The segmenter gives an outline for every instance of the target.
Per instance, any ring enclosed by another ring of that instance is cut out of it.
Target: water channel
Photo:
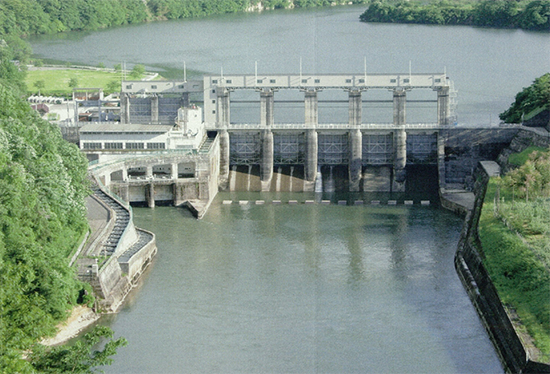
[[[157,233],[158,256],[142,285],[119,314],[106,320],[116,332],[129,340],[129,346],[120,350],[114,365],[104,369],[109,373],[499,373],[502,369],[492,346],[454,270],[453,259],[462,220],[435,207],[397,205],[363,206],[270,204],[270,198],[305,200],[310,194],[221,193],[204,219],[198,222],[183,209],[167,207],[134,208],[136,225]],[[253,201],[266,198],[266,205],[222,205],[224,199]]]
[[[170,207],[134,208],[135,224],[157,233],[158,256],[121,312],[102,321],[129,340],[129,346],[120,349],[113,366],[103,369],[110,373],[502,373],[498,358],[453,268],[453,257],[463,220],[432,205],[361,206],[269,204],[273,199],[306,201],[317,197],[301,194],[220,193],[204,219],[198,222],[182,209]],[[458,90],[458,121],[465,124],[497,124],[497,115],[508,107],[518,91],[548,70],[550,43],[548,34],[509,30],[359,23],[358,18],[364,7],[336,7],[331,8],[230,15],[197,20],[151,23],[89,33],[70,33],[53,37],[38,37],[31,40],[34,52],[47,58],[92,64],[143,63],[150,68],[182,68],[185,60],[189,75],[224,71],[228,74],[254,72],[255,60],[260,73],[297,73],[301,57],[304,71],[312,73],[362,73],[365,56],[369,73],[409,72],[409,61],[414,73],[447,71]],[[223,199],[266,199],[266,205],[222,205]],[[415,122],[434,119],[421,107],[406,109]],[[391,122],[391,105],[385,118],[371,117],[373,121]]]

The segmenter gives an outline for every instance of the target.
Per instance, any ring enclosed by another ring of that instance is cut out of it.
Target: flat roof
[[[80,133],[122,133],[120,132],[129,133],[166,133],[174,127],[173,125],[155,125],[133,124],[124,124],[102,123],[91,123],[84,126],[80,128]]]

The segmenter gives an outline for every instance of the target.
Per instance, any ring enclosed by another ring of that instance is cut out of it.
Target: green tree
[[[78,79],[75,77],[73,77],[69,79],[68,86],[72,88],[76,88],[77,87],[79,83],[78,84]]]
[[[118,92],[121,90],[121,82],[117,80],[113,80],[108,83],[106,88],[109,93]]]
[[[135,79],[140,79],[145,73],[145,66],[141,64],[135,64],[130,74],[131,77]]]
[[[104,339],[113,337],[113,331],[107,327],[103,326],[97,326],[89,333],[85,334],[83,338],[71,346],[64,346],[47,348],[39,344],[34,345],[30,359],[31,363],[35,370],[41,373],[95,373],[94,368],[100,366],[111,365],[114,360],[110,357],[115,355],[118,348],[127,345],[126,339],[122,338],[108,341],[102,350],[94,350],[94,347]]]
[[[536,78],[531,86],[523,88],[523,90],[516,95],[514,103],[505,111],[499,115],[500,119],[507,123],[518,123],[522,122],[524,116],[529,114],[532,111],[538,108],[543,108],[550,109],[550,73],[546,73],[542,77]]]
[[[70,307],[76,304],[82,285],[68,265],[67,259],[88,227],[84,199],[89,193],[87,178],[87,161],[77,147],[63,140],[56,126],[40,119],[25,101],[20,99],[13,87],[0,81],[0,338],[0,372],[31,372],[30,364],[22,359],[22,354],[29,349],[39,338],[55,334],[55,324],[65,318]]]
[[[34,87],[38,90],[38,94],[40,95],[40,91],[45,87],[45,81],[43,80],[38,80],[33,83]]]

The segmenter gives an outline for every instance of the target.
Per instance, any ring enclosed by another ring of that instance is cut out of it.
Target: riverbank
[[[533,339],[526,331],[524,323],[518,317],[516,311],[503,305],[501,297],[497,291],[482,259],[482,246],[478,230],[481,214],[490,177],[501,175],[500,166],[495,162],[482,162],[476,173],[475,200],[473,209],[467,211],[464,228],[459,243],[455,260],[456,269],[486,329],[489,334],[502,361],[508,371],[512,372],[535,373],[550,373],[550,365],[538,361],[545,356],[533,345]],[[532,143],[539,143],[548,138],[534,131],[525,131],[514,139],[510,148],[519,151],[522,147]],[[508,156],[511,152],[502,152]]]
[[[530,1],[499,2],[491,0],[469,1],[454,2],[434,1],[425,3],[404,1],[396,2],[379,1],[372,3],[360,17],[361,22],[405,23],[435,25],[458,25],[497,28],[518,29],[546,32],[550,31],[550,19],[546,16],[550,6],[550,2]]]
[[[80,333],[93,324],[102,316],[96,313],[91,308],[80,305],[73,308],[70,315],[67,320],[57,325],[58,333],[53,337],[42,340],[41,343],[46,346],[54,346],[66,343],[70,339],[77,337]]]

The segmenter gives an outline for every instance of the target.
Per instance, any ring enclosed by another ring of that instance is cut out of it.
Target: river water
[[[271,204],[270,199],[278,196],[281,200],[313,198],[305,194],[220,193],[204,220],[195,220],[186,210],[170,207],[134,208],[135,224],[157,233],[158,256],[140,286],[120,313],[105,320],[119,335],[126,337],[130,345],[120,349],[113,366],[104,368],[108,373],[502,373],[497,356],[454,270],[453,260],[462,220],[454,215],[431,206],[412,205],[346,206],[341,205]],[[257,199],[266,199],[266,205],[222,205],[222,200]]]
[[[498,358],[454,270],[453,261],[462,220],[434,206],[402,205],[359,206],[290,204],[273,205],[268,202],[278,196],[281,200],[315,198],[306,194],[285,195],[221,193],[203,220],[197,221],[185,210],[170,207],[134,208],[135,224],[157,233],[158,256],[120,314],[103,319],[121,336],[128,338],[129,346],[120,349],[113,366],[104,368],[109,373],[502,373]],[[548,34],[509,30],[409,25],[364,24],[357,20],[364,7],[336,7],[330,8],[229,15],[196,20],[152,23],[88,33],[79,32],[30,39],[34,52],[43,57],[90,64],[143,63],[151,69],[188,67],[188,76],[223,72],[227,74],[253,73],[257,60],[259,73],[298,73],[301,59],[304,73],[363,73],[365,58],[368,73],[409,72],[425,73],[446,71],[458,88],[458,122],[464,124],[497,124],[498,113],[508,108],[518,91],[549,70],[550,39]],[[435,109],[407,108],[407,118],[415,121],[434,120]],[[267,205],[222,205],[222,199],[267,199]],[[340,115],[346,123],[347,108],[338,108]],[[391,105],[385,117],[391,123]]]

